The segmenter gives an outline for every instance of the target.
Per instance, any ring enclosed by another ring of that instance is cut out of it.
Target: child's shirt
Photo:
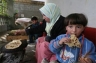
[[[89,57],[92,61],[93,59],[93,63],[96,63],[96,56],[95,47],[93,43],[86,38],[84,38],[82,49],[75,47],[68,47],[70,46],[63,44],[65,45],[60,46],[62,45],[59,45],[59,41],[63,38],[67,36],[70,37],[70,35],[63,34],[61,35],[60,35],[55,39],[51,41],[49,45],[49,49],[54,53],[56,54],[56,56],[60,63],[74,63],[78,62],[78,58],[80,57],[80,50],[82,50],[81,56],[83,57],[83,56],[91,50],[90,55],[88,55],[88,59]],[[77,39],[79,39],[80,43],[82,43],[82,39],[83,41],[82,36],[81,36]]]

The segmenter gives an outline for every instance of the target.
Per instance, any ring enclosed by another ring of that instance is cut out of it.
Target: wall
[[[25,3],[27,4],[19,2],[15,2],[14,5],[14,10],[18,12],[20,17],[23,13],[24,17],[32,18],[30,17],[35,16],[37,16],[40,20],[42,17],[42,16],[39,10],[39,8],[40,8],[44,5],[39,5],[29,4]]]
[[[5,17],[0,17],[0,35],[2,31],[3,32],[6,32],[7,31],[9,27],[7,26],[10,24],[7,24],[11,22],[12,24],[12,20],[4,18]],[[13,15],[13,0],[8,1],[10,0],[6,0],[7,4],[7,7],[6,11],[8,15],[12,17]]]
[[[7,31],[7,25],[0,25],[0,33],[3,32]]]
[[[88,26],[91,27],[95,27],[96,29],[96,24],[95,26],[96,22],[95,19],[96,21],[96,0],[46,0],[45,3],[47,3],[52,2],[50,3],[55,3],[59,6],[61,10],[61,14],[66,17],[68,14],[73,13],[84,13],[88,18],[88,23],[89,21]]]
[[[14,12],[13,7],[14,1],[12,0],[9,1],[7,0],[7,4],[8,10],[7,9],[8,16],[9,14],[12,18]]]
[[[42,4],[36,4],[24,2],[14,2],[13,6],[14,10],[14,13],[18,13],[19,17],[23,17],[30,18],[33,16],[34,16],[38,17],[38,21],[41,21],[42,20],[42,16],[39,10],[39,8],[40,8],[44,5]],[[22,28],[22,26],[18,25],[19,26],[15,25],[15,19],[12,26],[16,29]]]

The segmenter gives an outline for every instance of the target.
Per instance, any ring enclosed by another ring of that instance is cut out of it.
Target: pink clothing
[[[55,54],[53,54],[49,49],[49,45],[48,47],[49,44],[50,43],[45,41],[45,37],[42,37],[38,38],[38,40],[36,46],[36,55],[37,63],[41,63],[41,62],[45,57],[49,62],[52,61],[57,60]]]

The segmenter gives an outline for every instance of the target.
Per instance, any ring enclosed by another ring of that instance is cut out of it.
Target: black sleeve
[[[46,23],[43,19],[43,23],[39,25],[34,28],[32,26],[28,26],[25,30],[27,34],[28,35],[32,34],[36,34],[43,33],[45,31]]]
[[[51,34],[51,39],[53,39],[57,37],[57,36],[61,34],[65,34],[66,33],[65,28],[64,21],[65,17],[61,16],[60,17],[54,25],[52,29],[51,28],[50,36]]]

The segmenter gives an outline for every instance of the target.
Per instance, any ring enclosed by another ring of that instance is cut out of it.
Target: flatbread
[[[64,43],[66,44],[70,47],[76,47],[80,48],[81,46],[81,44],[78,39],[73,33],[70,37],[71,41],[70,43]]]
[[[19,47],[22,43],[20,40],[14,40],[10,42],[6,45],[5,46],[6,49],[14,49]]]

